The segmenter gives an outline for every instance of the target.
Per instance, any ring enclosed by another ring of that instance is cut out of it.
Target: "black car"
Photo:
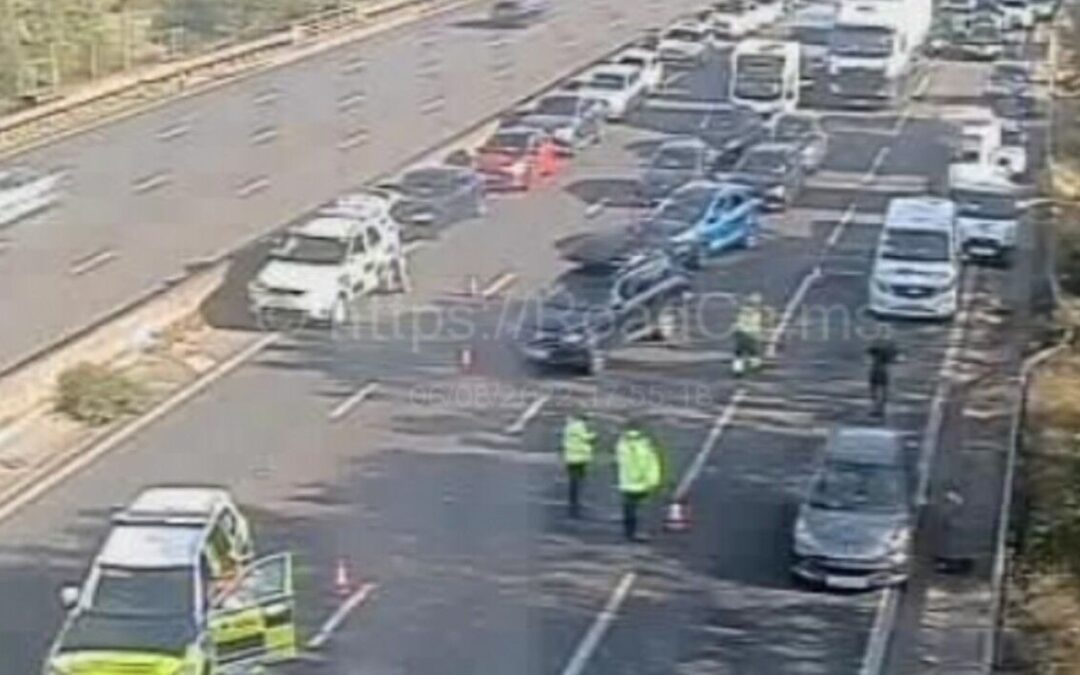
[[[664,141],[657,148],[642,173],[640,181],[640,197],[647,203],[654,203],[690,181],[710,178],[721,163],[718,154],[710,145],[695,137],[682,137]]]
[[[795,201],[805,182],[805,172],[799,146],[794,144],[769,142],[757,145],[747,151],[739,161],[730,175],[730,180],[750,186],[765,208],[771,210],[784,210]]]
[[[484,184],[482,177],[471,168],[462,166],[432,166],[415,169],[408,172],[397,183],[381,186],[397,195],[397,199],[391,209],[391,216],[400,223],[421,228],[435,228],[482,215],[486,212]]]
[[[577,268],[562,276],[557,284],[533,303],[529,318],[520,329],[518,340],[520,352],[527,362],[537,367],[575,370],[587,374],[598,374],[605,369],[609,353],[618,348],[646,338],[668,341],[676,339],[684,314],[683,307],[690,290],[690,280],[685,271],[669,257],[661,253],[646,253],[631,258],[615,271]]]
[[[771,141],[779,143],[792,144],[798,146],[804,169],[809,173],[816,171],[821,167],[827,154],[829,142],[828,136],[817,119],[812,116],[792,113],[779,116],[773,123],[771,134]]]
[[[749,108],[733,105],[718,105],[707,111],[701,122],[696,134],[712,146],[718,154],[719,167],[731,167],[747,149],[767,139],[768,130],[760,116]]]

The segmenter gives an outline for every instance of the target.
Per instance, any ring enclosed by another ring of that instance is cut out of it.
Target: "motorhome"
[[[761,114],[768,115],[793,112],[799,104],[801,76],[800,47],[798,42],[757,39],[746,39],[737,44],[732,56],[731,98],[733,102],[746,106]]]
[[[918,54],[928,36],[931,23],[931,4],[929,0],[842,0],[829,46],[828,71],[829,92],[838,103],[855,106],[890,106],[902,98],[915,71]]]

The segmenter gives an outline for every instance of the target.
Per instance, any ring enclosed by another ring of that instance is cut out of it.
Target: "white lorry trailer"
[[[904,97],[916,72],[920,52],[929,35],[932,18],[932,0],[841,0],[835,27],[831,37],[828,58],[828,72],[829,92],[838,104],[851,106],[888,107]]]

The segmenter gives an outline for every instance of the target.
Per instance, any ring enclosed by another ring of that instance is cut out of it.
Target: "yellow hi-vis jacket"
[[[618,487],[621,492],[630,493],[647,493],[658,489],[662,480],[662,465],[659,451],[650,439],[636,429],[630,429],[622,434],[616,443],[616,458],[618,466]]]
[[[753,305],[748,305],[740,308],[737,318],[736,325],[736,330],[749,336],[760,337],[764,334],[765,326],[765,320],[764,311],[760,307]]]
[[[583,418],[571,416],[567,418],[562,437],[563,459],[566,465],[587,464],[592,461],[596,435]]]

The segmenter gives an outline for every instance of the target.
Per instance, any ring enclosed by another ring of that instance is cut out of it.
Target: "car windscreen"
[[[734,107],[717,107],[710,111],[701,126],[705,129],[711,132],[737,132],[747,125],[747,118]]]
[[[777,140],[790,141],[802,139],[814,132],[814,123],[811,119],[795,116],[785,116],[778,119],[774,128],[774,136]]]
[[[485,149],[494,151],[518,154],[524,154],[529,148],[532,135],[526,132],[503,132],[495,135],[488,143]]]
[[[697,149],[689,147],[671,147],[667,148],[662,148],[655,157],[652,164],[653,168],[667,170],[690,170],[695,169],[698,165],[700,154]]]
[[[953,190],[952,199],[957,205],[959,215],[965,217],[995,219],[1016,219],[1019,215],[1019,209],[1015,199],[1009,196],[969,190]]]
[[[991,81],[1001,83],[1024,83],[1027,79],[1027,71],[1023,66],[1013,65],[999,65],[994,68],[991,74]]]
[[[827,510],[872,513],[903,513],[907,507],[907,485],[905,471],[900,467],[842,461],[829,461],[815,480],[811,491],[809,503],[812,507]]]
[[[550,308],[580,310],[605,306],[611,298],[615,277],[612,273],[575,270],[564,275],[539,298],[538,308]]]
[[[889,29],[881,27],[869,27],[839,26],[833,31],[830,47],[836,54],[869,57],[882,57],[887,56],[892,52],[894,37],[893,32]]]
[[[452,189],[454,180],[452,175],[444,171],[438,170],[431,170],[427,171],[414,171],[405,175],[401,183],[401,189],[407,195],[413,197],[427,198],[449,193]]]
[[[592,76],[587,85],[593,89],[612,91],[618,91],[627,87],[627,80],[625,76],[612,73],[597,73]]]
[[[750,151],[739,161],[736,167],[737,172],[755,175],[774,175],[783,174],[787,169],[787,153],[776,151],[762,151]]]
[[[881,259],[896,261],[923,262],[947,262],[951,259],[950,252],[950,240],[947,234],[939,231],[923,230],[897,230],[893,229],[886,232],[881,252]]]
[[[701,34],[695,31],[687,29],[674,29],[665,33],[664,38],[675,41],[692,42],[698,42],[702,40]]]
[[[272,252],[271,257],[276,260],[305,264],[320,265],[332,265],[341,263],[345,259],[347,252],[347,245],[345,241],[331,238],[310,236],[295,233],[288,236],[283,244]]]
[[[575,97],[548,97],[541,100],[536,108],[536,112],[545,115],[574,116],[577,114],[579,106],[579,99]]]
[[[191,616],[194,612],[194,571],[190,568],[139,569],[102,566],[90,602],[90,610],[96,614],[121,617],[154,616]]]
[[[617,63],[644,69],[648,65],[644,58],[632,56],[625,56],[618,59]]]
[[[713,190],[709,189],[690,188],[678,190],[660,206],[655,216],[655,220],[672,220],[690,223],[694,223],[702,219],[714,200],[715,194]]]

